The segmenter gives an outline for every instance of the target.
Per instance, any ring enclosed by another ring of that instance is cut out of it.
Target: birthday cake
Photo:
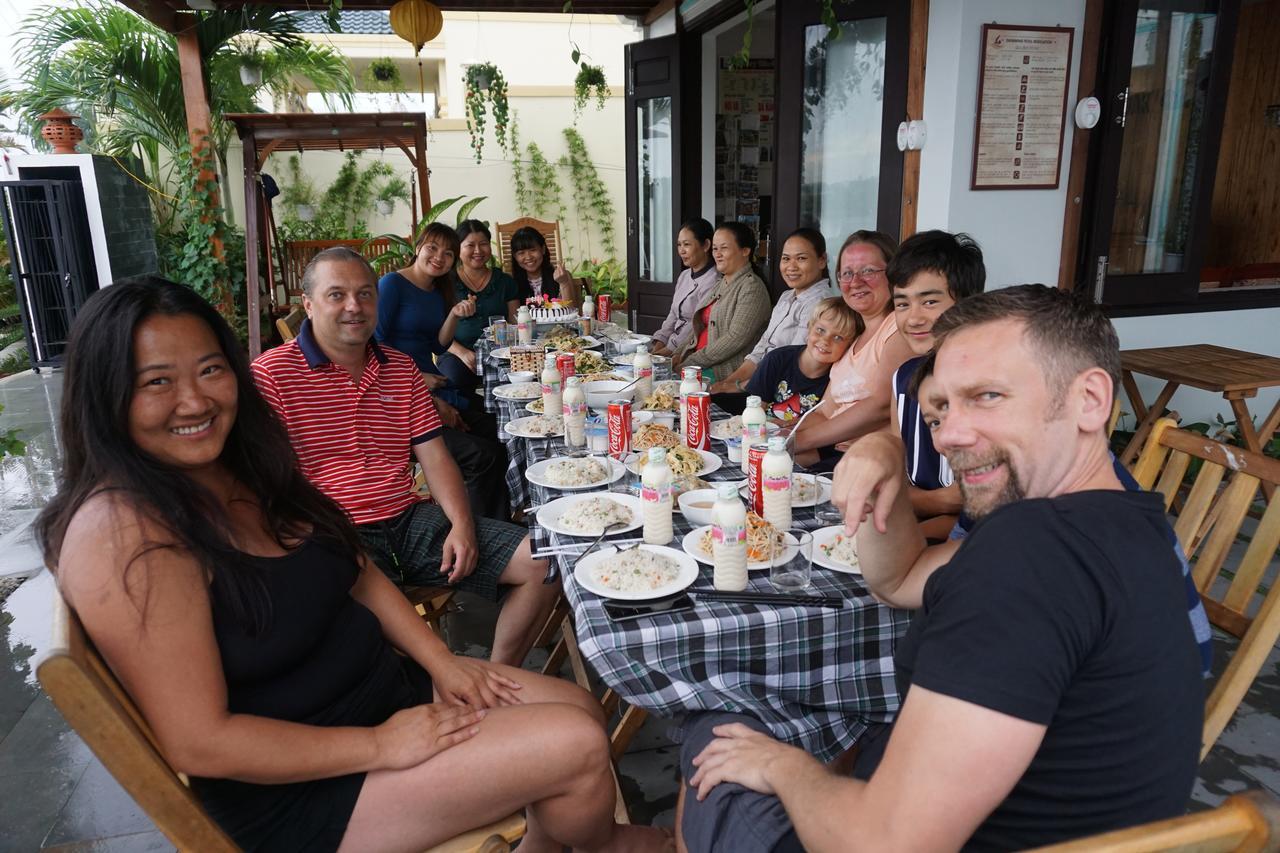
[[[540,323],[549,323],[572,322],[578,317],[578,310],[573,306],[554,300],[538,302],[532,299],[527,301],[533,320]]]

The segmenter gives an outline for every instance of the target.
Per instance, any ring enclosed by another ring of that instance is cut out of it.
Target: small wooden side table
[[[1259,428],[1255,429],[1246,401],[1256,396],[1259,388],[1280,386],[1280,359],[1208,344],[1191,345],[1121,351],[1122,381],[1138,422],[1135,434],[1121,454],[1121,462],[1127,466],[1136,457],[1152,428],[1180,385],[1186,385],[1222,395],[1235,415],[1240,436],[1248,449],[1259,452],[1280,426],[1280,401],[1271,411]],[[1135,372],[1166,380],[1166,384],[1149,407],[1143,401],[1133,377]]]

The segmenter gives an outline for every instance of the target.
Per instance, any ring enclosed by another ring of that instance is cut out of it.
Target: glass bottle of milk
[[[562,377],[556,362],[556,353],[547,353],[543,369],[540,376],[541,394],[544,416],[551,418],[560,413],[562,408]]]
[[[688,395],[702,390],[700,378],[702,373],[699,367],[687,367],[682,369],[682,380],[679,387],[680,407],[680,435],[682,440],[687,443],[687,399]]]
[[[633,362],[633,374],[636,378],[635,389],[635,400],[642,402],[653,393],[653,373],[652,358],[647,347],[641,346],[635,352]]]
[[[585,424],[587,407],[580,377],[574,376],[568,378],[563,390],[561,410],[563,416],[565,445],[572,449],[585,448]]]
[[[713,584],[716,590],[739,591],[746,589],[748,576],[747,567],[747,536],[745,507],[739,496],[737,483],[720,483],[717,490],[717,499],[712,509]]]
[[[523,305],[518,308],[516,320],[517,322],[517,343],[520,345],[528,345],[532,343],[533,331],[533,325],[531,312],[527,306]]]
[[[746,398],[746,406],[742,415],[742,451],[741,468],[744,473],[749,473],[749,448],[754,444],[765,441],[767,419],[762,406],[762,399],[758,396],[753,395]]]
[[[763,489],[763,519],[780,531],[785,531],[791,527],[792,517],[792,460],[786,450],[786,438],[781,436],[768,439],[768,450],[761,464],[761,477]]]
[[[641,490],[643,533],[643,540],[646,544],[667,545],[673,538],[672,515],[673,511],[672,474],[666,458],[667,449],[659,447],[650,448],[641,476]]]

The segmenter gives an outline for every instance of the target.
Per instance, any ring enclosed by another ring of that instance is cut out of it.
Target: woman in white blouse
[[[669,312],[662,326],[653,336],[653,354],[669,356],[683,348],[693,330],[693,316],[696,308],[715,285],[717,278],[715,264],[710,254],[713,231],[712,225],[704,219],[696,218],[683,223],[677,235],[677,251],[685,267],[677,280]]]
[[[756,345],[743,362],[731,375],[711,386],[711,393],[740,393],[767,352],[778,347],[805,344],[808,320],[813,309],[823,299],[841,294],[830,282],[825,240],[817,229],[802,227],[792,232],[784,242],[779,265],[779,273],[788,290],[781,295],[772,312],[768,326]]]

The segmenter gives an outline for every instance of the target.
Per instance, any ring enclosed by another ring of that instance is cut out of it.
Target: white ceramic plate
[[[578,562],[573,574],[576,582],[586,590],[602,597],[618,600],[644,600],[662,598],[680,591],[691,585],[699,576],[698,562],[680,551],[671,547],[642,544],[639,549],[667,557],[679,564],[679,572],[675,580],[658,588],[641,592],[623,592],[611,589],[595,581],[593,576],[595,568],[609,564],[619,550],[613,546],[607,546],[589,554]]]
[[[539,398],[541,394],[541,387],[539,383],[533,382],[526,383],[506,384],[496,386],[493,391],[495,397],[506,400],[523,401]]]
[[[563,436],[563,423],[560,429],[554,432],[544,434],[530,431],[530,424],[542,416],[535,415],[514,419],[506,424],[504,428],[509,435],[524,438],[543,438],[551,436]]]
[[[561,524],[561,518],[574,512],[576,506],[587,500],[600,497],[615,501],[631,510],[633,515],[633,522],[625,528],[614,528],[610,534],[623,533],[635,530],[642,526],[642,504],[639,498],[628,494],[605,493],[603,494],[572,495],[559,498],[545,504],[537,511],[537,520],[540,525],[549,531],[568,536],[594,538],[599,536],[599,532],[585,533],[574,531]]]
[[[717,441],[725,441],[729,438],[740,438],[740,432],[732,435],[727,434],[723,426],[733,419],[723,419],[712,422],[710,438]],[[770,421],[766,421],[766,438],[775,434],[782,428],[779,425]]]
[[[552,463],[563,460],[570,457],[555,457],[531,465],[526,470],[526,477],[531,483],[552,489],[573,491],[603,487],[620,479],[625,473],[625,468],[619,463],[606,457],[581,457],[595,459],[605,464],[609,472],[606,477],[595,482],[569,486],[556,484],[547,479],[546,472]]]
[[[702,536],[711,529],[711,525],[706,525],[694,529],[683,537],[682,544],[684,551],[697,560],[711,566],[713,562],[713,555],[702,550],[700,546]],[[784,541],[786,545],[783,557],[788,560],[793,559],[799,551],[798,543],[794,536],[784,532]],[[749,571],[761,571],[770,569],[770,561],[749,561],[747,567]]]
[[[813,533],[813,563],[840,573],[862,575],[860,568],[857,564],[851,566],[833,559],[824,551],[824,546],[830,548],[839,536],[844,536],[843,526],[837,525],[819,529]]]
[[[525,408],[528,411],[535,414],[543,414],[542,409],[542,402],[541,397],[537,399],[526,403]]]
[[[612,358],[612,363],[619,365],[632,366],[635,356],[635,352],[618,355]],[[666,356],[657,356],[655,355],[650,357],[654,364],[664,364],[669,363],[670,358]]]
[[[582,337],[587,343],[584,348],[587,349],[596,349],[603,346],[603,342],[593,336],[582,336],[574,335],[574,337]],[[535,345],[542,346],[551,345],[551,341],[544,338],[534,342]]]
[[[808,500],[796,500],[793,492],[792,508],[798,508],[814,507],[829,500],[831,492],[831,485],[825,481],[819,480],[813,474],[793,473],[793,491],[797,481],[803,479],[817,489],[809,495]],[[744,482],[740,487],[739,491],[745,498],[748,493],[749,482]]]
[[[707,475],[716,471],[723,465],[723,460],[713,452],[704,450],[699,451],[703,461],[703,467],[699,472],[694,472],[691,476],[703,478]],[[639,452],[637,458],[631,463],[633,472],[640,475],[648,451]]]

